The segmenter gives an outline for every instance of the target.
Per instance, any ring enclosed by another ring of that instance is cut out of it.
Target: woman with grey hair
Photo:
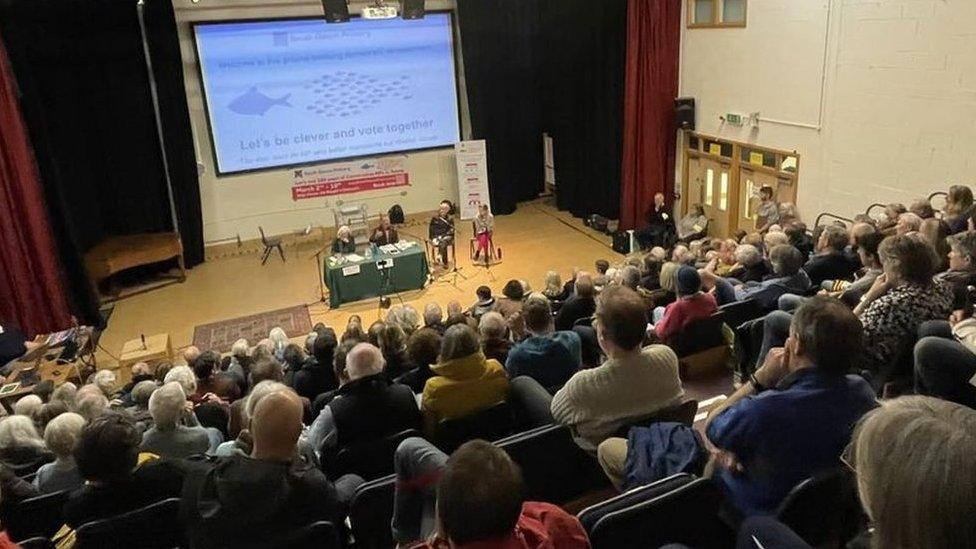
[[[50,421],[44,431],[44,441],[46,445],[53,453],[56,461],[44,465],[39,468],[33,482],[34,486],[42,493],[51,493],[66,490],[73,490],[79,487],[84,483],[84,479],[79,472],[73,457],[73,452],[82,430],[87,422],[79,414],[68,412],[59,415]]]
[[[67,406],[69,410],[73,410],[76,404],[75,399],[78,388],[73,382],[66,382],[54,389],[50,398],[51,401],[61,401]]]
[[[495,360],[504,365],[507,359],[508,353],[512,346],[512,342],[508,338],[508,324],[502,315],[497,312],[490,312],[482,315],[479,324],[479,331],[481,338],[482,350],[486,358]]]
[[[421,321],[421,317],[418,311],[411,305],[404,305],[401,312],[400,323],[400,327],[408,338],[411,335],[420,327]]]
[[[188,366],[177,366],[170,370],[164,378],[164,383],[177,382],[181,387],[185,395],[191,395],[195,393],[197,389],[197,379],[192,369]]]
[[[750,244],[739,244],[733,253],[735,263],[726,277],[733,278],[743,283],[755,281],[760,282],[770,273],[769,266],[764,260],[762,254],[759,249]]]
[[[272,350],[275,357],[279,362],[283,360],[283,355],[285,347],[290,343],[288,336],[284,329],[280,327],[274,327],[269,333],[268,339],[272,342]]]
[[[34,472],[43,464],[52,461],[54,457],[47,449],[33,422],[32,418],[20,415],[12,415],[0,421],[0,463],[14,471],[20,477]]]
[[[13,413],[17,415],[21,415],[35,419],[37,414],[40,410],[44,403],[39,396],[31,394],[22,397],[13,404]]]
[[[700,272],[704,288],[713,288],[719,305],[753,299],[761,310],[770,311],[774,310],[780,297],[785,294],[803,295],[811,288],[810,279],[801,268],[805,261],[801,252],[791,245],[783,244],[772,248],[769,259],[774,274],[759,282],[740,283],[736,280],[722,278],[706,271]]]
[[[338,228],[335,239],[332,244],[331,251],[333,255],[341,255],[354,253],[356,249],[356,245],[355,240],[352,235],[351,230],[348,226],[343,225]]]
[[[199,427],[188,427],[181,424],[185,408],[186,396],[181,385],[174,381],[165,384],[154,391],[149,400],[149,412],[155,424],[143,434],[140,450],[156,454],[162,457],[175,458],[183,458],[207,452],[212,445],[206,429]]]
[[[445,330],[438,363],[431,368],[435,376],[427,380],[422,396],[421,405],[428,434],[441,420],[462,417],[489,407],[506,399],[508,390],[508,380],[506,372],[498,361],[486,358],[482,352],[478,334],[466,324],[456,324]]]

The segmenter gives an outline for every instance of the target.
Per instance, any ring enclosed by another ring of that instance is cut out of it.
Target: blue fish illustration
[[[263,116],[268,110],[274,106],[292,107],[288,100],[291,94],[289,93],[277,98],[272,98],[258,91],[256,87],[251,87],[247,92],[234,99],[228,106],[230,110],[236,113],[246,115],[259,115]]]

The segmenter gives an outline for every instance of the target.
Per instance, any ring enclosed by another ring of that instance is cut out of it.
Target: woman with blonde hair
[[[890,400],[862,418],[855,429],[851,444],[845,454],[845,461],[855,470],[861,502],[873,526],[872,546],[880,548],[917,549],[940,549],[976,547],[976,498],[974,492],[976,473],[972,460],[976,452],[976,410],[931,397],[909,396]]]
[[[974,211],[974,199],[972,191],[968,186],[962,185],[953,185],[949,187],[945,209],[945,220],[948,225],[951,234],[955,234],[967,230],[968,221]]]
[[[557,271],[551,270],[546,273],[544,287],[542,294],[546,296],[550,301],[563,301],[566,297],[564,286],[562,284],[560,276]]]

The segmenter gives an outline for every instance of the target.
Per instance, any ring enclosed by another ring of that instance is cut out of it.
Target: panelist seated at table
[[[453,206],[449,200],[444,200],[440,203],[438,215],[432,218],[429,225],[429,237],[433,245],[438,249],[442,266],[448,266],[448,248],[454,240],[455,229],[453,220],[451,217]]]
[[[332,245],[332,254],[350,254],[355,252],[356,248],[355,241],[348,226],[343,225],[339,228],[335,239]]]
[[[370,242],[378,246],[382,246],[390,244],[394,244],[399,241],[398,233],[397,232],[390,222],[388,217],[384,215],[380,217],[380,225],[373,230],[370,236]]]

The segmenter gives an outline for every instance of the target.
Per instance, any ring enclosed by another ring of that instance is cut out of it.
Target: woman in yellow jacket
[[[478,334],[466,324],[456,324],[447,329],[443,338],[438,363],[430,367],[435,375],[426,382],[422,396],[421,405],[428,434],[442,420],[463,417],[506,400],[509,382],[505,370],[497,360],[486,359],[481,349]]]

